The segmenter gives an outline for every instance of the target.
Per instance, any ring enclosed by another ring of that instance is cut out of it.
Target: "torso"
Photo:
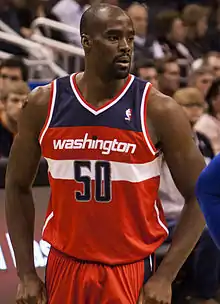
[[[148,94],[152,85],[130,75],[124,87],[117,97],[96,109],[86,102],[78,89],[73,75],[54,81],[52,85],[52,97],[49,106],[48,116],[39,138],[43,156],[47,159],[49,167],[49,177],[51,188],[51,197],[44,227],[43,238],[59,250],[78,259],[111,264],[130,263],[144,258],[154,252],[167,236],[167,231],[161,206],[158,197],[158,190],[160,178],[160,157],[151,140],[146,122],[146,113]]]

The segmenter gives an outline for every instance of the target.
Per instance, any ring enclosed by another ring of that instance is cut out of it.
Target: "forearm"
[[[23,190],[14,184],[13,184],[9,183],[6,183],[6,217],[8,228],[9,233],[12,243],[15,254],[16,263],[18,276],[22,278],[27,274],[35,272],[33,252],[33,243],[34,225],[34,221],[35,213],[33,200],[31,190]]]
[[[193,199],[185,204],[180,220],[176,228],[175,232],[173,236],[172,243],[169,250],[160,265],[155,275],[160,275],[166,277],[173,282],[177,275],[180,269],[191,252],[196,244],[205,226],[205,222],[203,216],[201,212],[198,204],[195,199]]]

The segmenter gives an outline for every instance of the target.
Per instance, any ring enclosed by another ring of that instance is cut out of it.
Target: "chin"
[[[127,78],[129,74],[129,70],[124,71],[120,70],[121,71],[116,71],[115,74],[115,78],[118,79],[123,79]]]

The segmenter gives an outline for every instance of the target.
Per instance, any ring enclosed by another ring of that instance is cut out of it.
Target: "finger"
[[[34,297],[29,298],[27,302],[27,304],[38,304],[38,299],[35,295]],[[42,303],[40,302],[39,302],[40,304]]]
[[[16,304],[27,304],[27,302],[23,296],[22,295],[18,295],[16,298]]]
[[[44,289],[43,289],[39,298],[37,302],[37,304],[47,304],[46,290]]]
[[[16,303],[17,304],[27,304],[29,303],[25,300],[21,298],[17,300]]]
[[[48,302],[47,303],[47,298],[45,293],[43,293],[42,298],[42,304],[47,304]]]
[[[47,304],[47,299],[45,295],[43,295],[38,299],[37,304]]]
[[[137,304],[144,304],[144,298],[143,287],[140,292],[140,293]]]
[[[19,299],[17,299],[16,302],[16,304],[25,304],[25,302],[23,300]]]

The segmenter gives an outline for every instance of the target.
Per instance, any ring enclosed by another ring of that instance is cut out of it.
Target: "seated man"
[[[2,111],[0,113],[0,157],[9,157],[10,150],[13,140],[14,135],[17,133],[17,123],[19,114],[22,107],[26,99],[28,94],[30,91],[28,86],[24,81],[20,81],[13,84],[7,86],[7,87],[2,93],[0,97],[3,107]]]
[[[139,59],[134,65],[134,71],[133,71],[136,76],[144,80],[150,81],[152,85],[157,89],[159,88],[158,79],[158,75],[155,62],[152,60],[151,60],[144,58],[139,58]]]
[[[220,255],[218,250],[211,238],[207,229],[205,229],[193,253],[193,278],[196,297],[191,299],[190,303],[203,304],[217,304],[218,302],[214,299],[216,295],[219,285]],[[199,90],[195,88],[187,88],[178,90],[173,97],[182,107],[188,118],[192,127],[192,133],[199,148],[204,156],[207,163],[215,156],[209,141],[206,137],[199,133],[193,132],[193,127],[196,122],[203,113],[205,104],[203,96]],[[168,168],[165,161],[162,166],[161,182],[160,187],[160,195],[163,205],[170,232],[170,237],[171,237],[183,207],[184,207],[184,200],[175,186]]]

